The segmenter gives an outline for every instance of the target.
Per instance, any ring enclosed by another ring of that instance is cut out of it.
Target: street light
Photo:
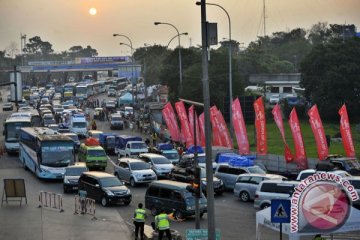
[[[229,26],[229,100],[230,98],[229,105],[229,109],[230,127],[230,133],[231,137],[233,136],[233,132],[232,115],[232,104],[233,100],[232,85],[232,53],[231,26],[231,20],[229,15],[227,11],[220,5],[212,3],[206,3],[204,4],[209,5],[216,6],[222,9],[226,14],[228,18]],[[201,5],[201,2],[197,1],[199,2],[196,2],[196,5]]]
[[[134,69],[133,52],[133,47],[131,39],[127,36],[122,34],[113,34],[113,37],[118,37],[116,36],[123,37],[124,37],[129,41],[130,45],[124,43],[120,43],[120,45],[125,45],[130,47],[131,51],[131,55],[132,71],[132,78],[131,82],[132,86],[132,100],[133,106],[135,102],[134,101],[134,88],[133,84],[134,74]]]
[[[181,52],[180,35],[179,31],[178,30],[173,24],[160,22],[154,22],[154,25],[158,25],[162,24],[164,25],[168,25],[172,27],[176,30],[178,39],[179,58],[179,75],[180,83],[179,96],[183,95],[182,94],[182,67]]]
[[[177,37],[179,36],[177,35],[176,35],[172,38],[171,38],[167,45],[167,49],[168,48],[171,42]],[[188,35],[188,33],[186,32],[182,33],[178,34],[180,35]]]

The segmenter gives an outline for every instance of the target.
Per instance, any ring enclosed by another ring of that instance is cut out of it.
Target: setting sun
[[[97,13],[97,9],[95,8],[90,8],[89,10],[89,14],[92,15],[96,15]]]

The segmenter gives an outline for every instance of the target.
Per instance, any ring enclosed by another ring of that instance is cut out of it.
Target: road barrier
[[[84,197],[81,197],[77,195],[75,195],[75,210],[74,214],[88,214],[92,216],[91,220],[95,220],[97,219],[95,216],[95,200],[93,199],[88,198]]]
[[[51,192],[40,191],[39,196],[39,206],[37,207],[42,208],[57,209],[61,212],[63,212],[62,195],[60,194],[55,193]]]

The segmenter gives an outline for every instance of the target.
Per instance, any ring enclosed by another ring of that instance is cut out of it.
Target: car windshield
[[[258,166],[254,166],[252,167],[248,167],[249,172],[252,173],[264,174],[267,173]]]
[[[106,156],[105,151],[100,149],[98,150],[90,150],[88,151],[88,155],[91,157],[101,157]]]
[[[355,159],[351,159],[353,160],[346,160],[346,163],[351,167],[349,168],[354,168],[358,170],[360,170],[360,163]]]
[[[147,145],[144,143],[132,143],[131,146],[132,149],[142,149],[147,148]]]
[[[86,128],[86,123],[84,122],[74,122],[73,125],[73,127],[78,128]]]
[[[123,186],[123,183],[116,177],[108,177],[106,178],[101,178],[100,181],[102,187],[110,187],[119,186]]]
[[[87,171],[87,168],[83,167],[72,167],[70,168],[66,168],[65,171],[65,175],[70,176],[80,176],[81,174],[82,173]]]
[[[169,164],[171,163],[167,158],[163,157],[155,157],[157,158],[153,158],[153,160],[152,160],[154,164]]]
[[[167,159],[171,160],[175,159],[179,159],[179,154],[176,152],[171,152],[169,153],[163,152],[163,154]]]
[[[150,165],[148,163],[142,162],[135,162],[130,164],[132,170],[139,170],[150,169]]]
[[[120,121],[123,120],[119,117],[112,117],[112,120],[115,121]]]

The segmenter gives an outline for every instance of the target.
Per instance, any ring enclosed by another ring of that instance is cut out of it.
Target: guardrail
[[[74,214],[88,214],[92,216],[91,220],[95,220],[97,219],[95,215],[96,210],[95,207],[95,200],[93,199],[88,198],[84,197],[81,197],[77,195],[75,195],[75,209]]]
[[[57,209],[61,212],[65,211],[63,210],[62,195],[60,194],[55,193],[51,192],[40,191],[39,196],[39,206],[37,207],[42,208]]]

